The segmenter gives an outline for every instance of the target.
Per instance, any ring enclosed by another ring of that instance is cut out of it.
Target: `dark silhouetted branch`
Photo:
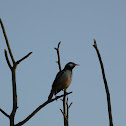
[[[1,110],[2,113],[8,117],[9,117],[10,121],[10,126],[14,126],[14,120],[16,111],[18,107],[17,104],[17,95],[16,80],[16,69],[18,64],[29,56],[32,52],[31,52],[25,56],[21,59],[16,62],[15,61],[11,50],[7,36],[5,30],[4,26],[1,19],[0,20],[1,28],[2,28],[6,43],[10,56],[13,63],[13,66],[11,66],[7,53],[6,49],[4,52],[5,52],[5,57],[8,65],[11,70],[12,76],[12,83],[13,97],[13,106],[10,116],[5,113],[5,112]]]
[[[67,113],[67,120],[69,116],[69,109],[68,100],[68,96],[66,101]]]
[[[22,121],[15,125],[16,126],[20,126],[24,124],[30,119],[39,111],[48,104],[62,97],[64,97],[64,93],[63,95],[57,96],[53,99],[48,100],[41,105],[36,109],[26,118]],[[65,94],[68,95],[72,93],[73,92],[70,92],[68,93]]]
[[[72,102],[69,107],[68,105],[68,97],[66,102],[66,90],[64,90],[64,96],[62,101],[63,103],[63,111],[61,108],[60,110],[63,115],[64,119],[64,126],[68,126],[69,125],[68,120],[69,113],[69,109],[72,104]],[[53,48],[57,51],[58,61],[57,62],[59,67],[59,71],[63,70],[61,68],[60,58],[59,47],[61,43],[61,40],[58,44],[57,48]]]
[[[11,51],[8,39],[6,33],[3,23],[0,17],[0,22],[3,33],[5,38],[7,47],[11,58],[14,65],[15,61],[13,55]]]
[[[66,117],[67,116],[66,111],[66,90],[64,90],[63,105],[63,110],[65,117]],[[64,118],[64,126],[67,126],[68,120],[66,120],[66,118]]]
[[[67,108],[67,120],[69,120],[69,110],[71,106],[73,103],[72,101],[69,106],[68,101],[68,96],[67,98],[66,104]],[[67,126],[69,125],[68,123]]]
[[[18,109],[17,104],[17,98],[18,100],[17,94],[16,81],[16,69],[17,65],[16,62],[12,68],[12,84],[13,98],[13,106],[12,111],[10,115],[10,120],[11,126],[15,125],[14,124],[14,118],[16,113],[17,107]]]
[[[6,117],[10,118],[10,116],[4,111],[0,108],[0,110]]]
[[[16,62],[18,64],[25,59],[29,57],[32,53],[31,51],[30,53],[29,53],[21,59]]]
[[[12,70],[12,67],[9,60],[6,49],[4,50],[6,61],[10,69]]]
[[[109,119],[109,126],[113,126],[112,112],[111,109],[111,103],[109,90],[106,78],[104,70],[103,62],[102,61],[101,56],[96,43],[96,40],[94,40],[94,45],[93,46],[96,50],[98,57],[101,67],[102,73],[103,78],[105,87],[107,98],[108,109]]]
[[[64,90],[63,104],[63,112],[65,116],[64,117],[64,126],[67,126],[67,122],[68,122],[65,117],[66,117],[66,97],[65,93],[66,95],[66,90]],[[59,71],[63,70],[61,68],[60,58],[59,47],[61,43],[61,40],[58,44],[57,48],[53,48],[57,51],[58,61],[57,62],[59,67]]]
[[[65,119],[64,125],[69,126],[69,110],[72,104],[72,101],[69,106],[68,102],[68,98],[67,96],[66,103],[66,114],[64,113],[62,109],[60,109],[60,110],[63,115]],[[60,100],[63,102],[63,100],[61,98]]]
[[[68,121],[67,117],[62,110],[61,108],[60,110],[62,114],[68,123]]]
[[[57,62],[58,64],[60,72],[61,70],[61,65],[60,60],[59,47],[61,43],[61,40],[58,44],[58,47],[57,48],[53,48],[57,51],[58,60]]]

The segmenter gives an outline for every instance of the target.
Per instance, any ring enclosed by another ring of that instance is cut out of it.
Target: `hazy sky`
[[[73,79],[71,84],[67,91],[74,91],[69,97],[69,103],[73,102],[70,111],[69,122],[70,126],[109,126],[106,96],[100,67],[96,52],[92,45],[93,45],[93,39],[96,39],[102,58],[104,64],[106,76],[111,96],[112,110],[114,126],[126,126],[126,99],[125,101],[126,93],[126,57],[126,1],[124,0],[50,0],[0,0],[0,16],[4,24],[6,31],[15,60],[18,60],[31,51],[34,53],[29,58],[24,61],[18,66],[16,74],[18,102],[18,108],[15,119],[15,123],[17,123],[25,118],[35,109],[41,104],[46,101],[51,89],[52,83],[58,71],[58,65],[56,64],[57,58],[57,54],[53,47],[57,47],[58,42],[61,41],[60,50],[61,62],[62,68],[70,61],[74,62],[81,65],[73,70]],[[0,100],[0,107],[10,115],[12,108],[12,94],[11,73],[5,60],[4,53],[4,49],[7,48],[5,42],[4,37],[0,27]],[[63,118],[60,109],[62,106],[62,102],[58,100],[46,106],[40,111],[28,122],[23,126],[63,126]],[[0,126],[9,126],[9,120],[0,112]],[[62,91],[59,95],[63,93]]]

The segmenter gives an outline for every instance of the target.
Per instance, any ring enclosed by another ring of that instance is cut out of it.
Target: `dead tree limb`
[[[24,124],[30,119],[40,110],[48,104],[62,97],[64,97],[64,95],[61,95],[54,98],[55,99],[50,99],[45,102],[37,108],[26,118],[22,121],[15,125],[16,126],[20,126]],[[72,93],[73,92],[70,92],[68,93],[65,94],[68,95]]]
[[[64,126],[68,126],[70,124],[68,123],[69,119],[68,121],[69,109],[70,108],[68,105],[68,97],[66,102],[66,90],[64,90],[64,96],[62,101],[63,103],[63,111],[61,108],[60,110],[63,116],[64,120]],[[61,68],[60,55],[59,51],[59,47],[61,43],[61,40],[58,44],[57,48],[53,48],[57,51],[58,61],[57,62],[59,67],[59,71],[63,70]],[[72,105],[71,103],[70,107],[71,105]]]
[[[66,95],[68,95],[72,93],[73,92],[66,93],[62,95],[58,96],[53,99],[48,100],[37,108],[27,117],[22,121],[16,124],[14,124],[15,115],[18,107],[17,104],[17,95],[16,80],[16,69],[19,63],[26,59],[27,58],[33,53],[31,52],[27,54],[27,55],[20,59],[21,60],[15,61],[15,60],[12,53],[9,43],[5,30],[4,26],[1,19],[0,18],[0,22],[1,26],[5,39],[8,50],[13,64],[12,66],[11,63],[10,63],[6,49],[4,50],[6,61],[8,65],[9,69],[10,68],[12,75],[12,83],[13,99],[13,107],[10,115],[8,115],[5,111],[0,108],[0,112],[4,115],[10,119],[10,126],[20,126],[24,124],[29,120],[40,110],[48,104],[62,97],[66,97]],[[60,42],[58,45],[58,48],[54,48],[57,50],[58,58],[58,64],[60,64],[59,48]],[[59,69],[61,70],[61,65],[59,65]]]
[[[62,109],[60,109],[61,112],[66,121],[66,124],[64,125],[69,126],[69,110],[72,104],[72,101],[69,106],[68,102],[68,98],[67,96],[66,105],[66,116]],[[63,101],[62,99],[61,101]]]
[[[109,126],[113,126],[112,112],[111,109],[111,103],[109,90],[106,78],[103,64],[100,53],[97,46],[96,41],[95,39],[94,41],[94,45],[93,46],[96,50],[98,57],[101,67],[103,79],[106,92],[107,98],[108,109],[109,121]]]
[[[18,64],[24,60],[33,53],[31,52],[29,53],[21,59],[16,62]]]
[[[12,67],[10,62],[8,56],[6,49],[4,50],[6,61],[7,63],[9,68],[10,68],[11,71],[12,69]]]
[[[58,44],[57,48],[53,48],[57,51],[58,61],[57,62],[59,67],[59,71],[63,70],[61,68],[60,58],[59,47],[61,43],[61,40]]]
[[[70,120],[69,119],[69,110],[70,108],[73,103],[72,101],[69,105],[68,102],[68,96],[67,98],[66,104],[67,108],[67,120]],[[69,126],[69,122],[67,121],[67,126]]]
[[[16,80],[16,70],[17,66],[20,62],[28,57],[31,53],[31,52],[27,55],[21,59],[16,62],[15,61],[15,60],[12,53],[9,43],[6,33],[3,23],[0,17],[0,22],[1,26],[4,36],[8,50],[13,64],[13,66],[11,65],[8,57],[6,49],[4,52],[5,52],[5,57],[8,65],[11,71],[12,75],[12,84],[13,98],[13,107],[10,115],[8,116],[8,113],[7,115],[4,111],[3,112],[1,108],[1,111],[2,113],[7,116],[8,118],[9,116],[10,122],[10,126],[14,126],[14,120],[17,109],[18,108],[17,103],[17,95]]]
[[[1,26],[4,36],[8,50],[13,63],[14,65],[15,61],[11,50],[9,43],[5,30],[4,26],[0,17],[0,22]]]
[[[63,111],[64,122],[64,126],[68,126],[66,125],[68,120],[66,120],[66,97],[65,93],[66,95],[66,90],[64,90],[63,104],[63,109],[62,113]],[[63,70],[61,68],[60,55],[59,51],[59,47],[61,43],[61,40],[58,44],[57,48],[53,48],[57,51],[58,61],[57,62],[59,67],[59,71]]]

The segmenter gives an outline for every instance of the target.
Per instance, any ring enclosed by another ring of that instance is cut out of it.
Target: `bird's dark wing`
[[[54,93],[55,95],[62,90],[57,90],[57,86],[59,83],[60,78],[61,80],[63,73],[64,75],[64,71],[59,71],[61,72],[58,72],[53,83],[51,92],[50,93],[48,97],[48,99],[51,99],[53,96]]]
[[[55,85],[56,87],[59,81],[62,77],[62,76],[64,73],[63,69],[62,71],[58,72],[52,86],[52,88],[55,88]]]

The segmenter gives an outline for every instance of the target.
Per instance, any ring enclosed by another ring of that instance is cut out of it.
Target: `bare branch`
[[[16,62],[18,64],[25,59],[29,57],[32,53],[31,51],[30,53],[29,53],[21,59]]]
[[[73,103],[72,101],[71,104],[69,105],[69,109]]]
[[[113,126],[113,122],[111,108],[111,103],[109,90],[106,78],[104,70],[103,62],[102,61],[101,56],[96,43],[96,41],[94,38],[94,45],[93,46],[96,50],[99,60],[101,67],[103,79],[105,87],[107,98],[108,109],[109,119],[109,126]]]
[[[11,51],[11,50],[8,40],[4,26],[2,21],[0,17],[0,22],[3,33],[5,38],[7,47],[11,58],[14,65],[15,61],[13,55]]]
[[[66,115],[66,90],[64,90],[63,105],[63,110],[65,117]],[[65,119],[67,118],[64,118],[64,126],[67,126],[67,122],[69,122]]]
[[[67,98],[66,103],[67,111],[67,115],[66,113],[67,117],[67,121],[69,117],[69,111],[68,100],[68,96]]]
[[[11,70],[12,74],[12,85],[13,99],[13,106],[10,116],[10,126],[14,126],[14,120],[16,112],[18,107],[17,106],[17,100],[18,102],[17,98],[18,100],[17,95],[16,81],[16,69],[17,65],[16,62],[12,68],[12,72]]]
[[[12,70],[12,67],[9,60],[6,49],[4,50],[6,61],[10,69]]]
[[[58,43],[58,47],[57,48],[53,48],[57,51],[58,61],[59,62],[57,62],[59,67],[59,71],[61,71],[61,66],[60,59],[59,48],[61,41]]]
[[[64,126],[68,126],[68,119],[65,118],[66,116],[67,118],[66,109],[66,90],[64,90],[63,104],[63,112],[65,116],[64,115]],[[61,40],[58,44],[57,48],[53,48],[57,51],[58,61],[57,62],[59,67],[59,71],[63,70],[61,68],[60,58],[59,49],[59,47],[61,42]]]
[[[10,116],[4,111],[0,108],[0,110],[6,117],[10,118]]]
[[[0,20],[1,27],[4,35],[4,37],[6,41],[6,43],[10,56],[13,63],[13,66],[11,66],[7,53],[6,49],[4,52],[5,52],[5,57],[8,65],[11,70],[12,76],[12,85],[13,99],[13,106],[10,116],[7,114],[1,109],[0,110],[2,113],[8,117],[9,117],[10,121],[10,126],[14,126],[14,120],[17,109],[18,108],[17,103],[17,96],[16,81],[16,69],[18,64],[29,56],[32,52],[31,52],[25,56],[21,59],[16,62],[15,61],[12,53],[11,50],[7,36],[5,30],[4,26],[1,19]]]
[[[66,120],[67,122],[68,120],[66,116],[62,110],[61,108],[60,110],[62,114]]]
[[[57,96],[53,99],[50,99],[45,102],[37,108],[26,118],[22,121],[15,125],[16,126],[20,126],[24,124],[30,119],[39,111],[48,104],[64,96],[64,93],[63,95]],[[65,94],[68,95],[72,93],[73,92],[70,92],[68,93]]]
[[[67,114],[66,118],[67,116],[66,122],[67,120],[66,125],[69,126],[69,121],[68,123],[69,117],[69,108],[71,107],[72,103],[72,101],[69,106],[68,104],[68,97],[67,95],[66,106],[67,108],[66,109],[67,111],[66,116]]]

